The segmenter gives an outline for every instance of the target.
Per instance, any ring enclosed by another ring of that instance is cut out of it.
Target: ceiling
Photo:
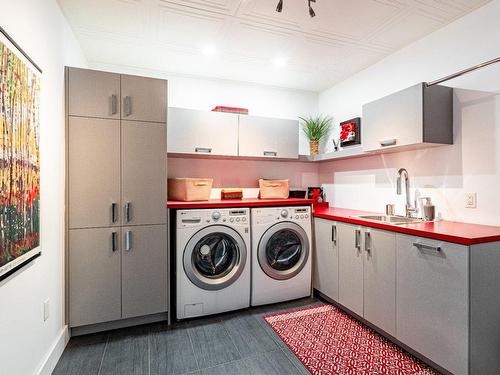
[[[237,80],[315,91],[320,91],[374,63],[391,53],[485,4],[490,0],[319,0],[313,6],[317,16],[310,19],[306,0],[284,0],[283,13],[276,13],[277,0],[58,0],[74,31],[90,63],[121,65],[170,73]]]

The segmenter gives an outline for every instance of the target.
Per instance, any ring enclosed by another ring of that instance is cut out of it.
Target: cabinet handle
[[[200,153],[210,153],[212,152],[212,148],[196,147],[195,148],[195,152]]]
[[[337,245],[337,229],[336,225],[332,225],[332,237],[331,237],[333,244]]]
[[[113,115],[117,114],[117,95],[113,94],[110,98],[111,115]]]
[[[393,138],[395,139],[380,140],[379,142],[380,146],[385,147],[395,145],[397,143],[397,139]]]
[[[125,96],[124,99],[124,115],[126,116],[130,116],[132,113],[132,100],[130,96]]]
[[[277,156],[277,152],[273,151],[264,151],[263,154],[265,156],[271,156],[275,157]]]
[[[116,223],[118,218],[117,211],[117,205],[116,203],[112,203],[111,206],[111,217],[112,223]]]
[[[361,248],[360,236],[361,238],[361,232],[358,228],[355,232],[355,247],[359,252]]]
[[[371,253],[371,235],[369,231],[365,232],[365,250],[369,256]]]
[[[125,215],[125,219],[127,223],[129,223],[131,219],[130,212],[131,204],[130,202],[126,202],[124,207]]]
[[[435,246],[424,244],[425,243],[414,242],[413,245],[414,246],[418,249],[421,250],[430,250],[438,252],[441,252],[442,249],[441,246]]]
[[[117,249],[117,232],[112,232],[111,241],[112,239],[112,250],[114,253]]]
[[[131,231],[127,231],[125,234],[125,249],[126,251],[130,251],[132,247]]]

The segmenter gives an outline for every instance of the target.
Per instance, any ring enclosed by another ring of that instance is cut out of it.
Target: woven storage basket
[[[289,194],[289,180],[271,180],[259,179],[260,197],[262,199],[284,199],[288,198]]]
[[[172,178],[168,180],[168,200],[185,201],[204,201],[209,200],[213,183],[213,179],[207,178]]]

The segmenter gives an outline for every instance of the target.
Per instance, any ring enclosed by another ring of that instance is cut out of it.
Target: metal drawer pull
[[[355,247],[359,252],[361,248],[360,238],[361,236],[361,231],[359,229],[355,231]]]
[[[130,214],[130,206],[131,206],[130,202],[126,202],[125,206],[124,210],[125,208],[125,219],[127,223],[130,222],[131,219]]]
[[[111,95],[110,99],[111,115],[113,115],[117,114],[117,95],[113,94],[114,95]]]
[[[365,232],[365,250],[368,254],[369,256],[371,253],[371,236],[370,232]]]
[[[127,231],[125,234],[125,250],[130,252],[132,244],[131,241],[131,231]]]
[[[275,157],[277,156],[277,152],[273,151],[264,151],[263,154],[265,156],[271,156]]]
[[[124,99],[124,115],[126,116],[130,116],[132,113],[132,100],[130,96],[125,96]]]
[[[420,250],[430,250],[438,252],[441,252],[442,249],[441,246],[434,246],[416,242],[414,242],[413,245],[414,246],[418,248]]]
[[[397,139],[393,138],[395,139],[379,140],[380,146],[385,147],[395,145],[397,143]]]
[[[112,232],[112,238],[111,236],[112,244],[112,250],[114,253],[117,249],[117,232]]]
[[[195,152],[200,153],[210,153],[212,152],[212,148],[206,148],[200,147],[196,147],[195,150]]]
[[[337,229],[336,225],[332,225],[332,240],[333,244],[337,245]]]
[[[112,203],[111,206],[111,217],[112,223],[113,223],[117,222],[117,205],[116,203]]]

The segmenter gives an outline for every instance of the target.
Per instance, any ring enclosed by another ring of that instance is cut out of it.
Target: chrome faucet
[[[401,168],[398,172],[397,183],[397,194],[400,195],[402,194],[401,183],[402,185],[402,177],[404,174],[405,183],[406,206],[405,204],[406,217],[407,217],[411,218],[413,213],[417,212],[416,203],[414,208],[413,206],[412,208],[410,201],[410,188],[409,175],[406,169],[405,168]]]

